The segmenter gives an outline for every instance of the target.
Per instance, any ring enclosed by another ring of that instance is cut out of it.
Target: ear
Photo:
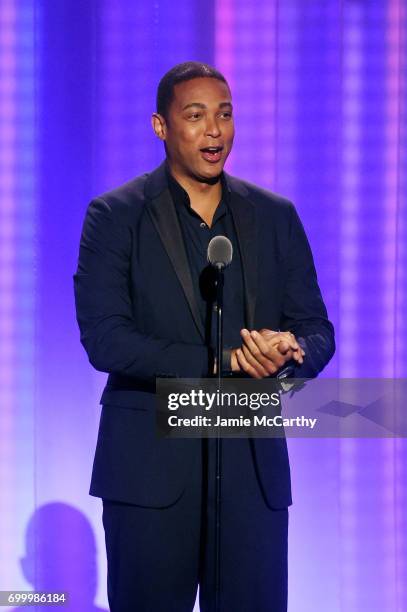
[[[164,117],[158,113],[153,113],[151,120],[153,129],[157,137],[164,141],[166,140],[167,126],[166,122]]]

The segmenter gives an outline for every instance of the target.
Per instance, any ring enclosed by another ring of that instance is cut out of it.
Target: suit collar
[[[257,293],[257,253],[258,249],[257,228],[254,205],[243,194],[247,195],[248,191],[243,183],[231,189],[230,200],[229,204],[233,219],[240,251],[244,284],[245,304],[245,312],[246,326],[250,329],[254,329],[254,323],[255,305]],[[233,183],[237,180],[233,178]]]
[[[166,174],[166,163],[165,161],[160,165],[155,170],[148,174],[145,186],[145,194],[146,198],[152,200],[159,196],[162,191],[168,189],[167,179]]]
[[[249,190],[244,182],[224,172],[224,183],[227,187],[229,194],[229,205],[232,215],[236,231],[241,256],[245,298],[245,310],[246,326],[250,329],[254,329],[254,320],[257,291],[257,263],[258,245],[256,215],[255,207],[249,196]]]
[[[169,190],[167,178],[166,163],[164,162],[148,175],[145,186],[145,192],[148,202],[147,208],[154,224],[171,261],[182,287],[196,325],[203,339],[205,334],[194,292],[190,269],[181,229],[174,204]],[[235,226],[241,256],[244,282],[246,325],[250,328],[254,328],[254,321],[255,301],[257,293],[257,235],[255,213],[255,208],[249,197],[249,192],[244,182],[224,172],[224,184],[227,188],[229,204]]]
[[[182,287],[196,326],[203,340],[206,335],[195,296],[189,264],[183,237],[176,210],[167,183],[165,165],[163,164],[148,177],[145,192],[148,198],[147,205],[147,210],[158,233],[174,268],[175,272]]]

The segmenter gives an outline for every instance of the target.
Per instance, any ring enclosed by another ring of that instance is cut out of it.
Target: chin
[[[214,181],[218,180],[223,170],[223,165],[217,165],[213,167],[211,167],[200,172],[197,175],[201,180],[206,181],[212,180]]]
[[[202,175],[198,177],[198,180],[203,183],[212,184],[216,184],[219,180],[221,172],[218,173],[205,176],[202,176]]]

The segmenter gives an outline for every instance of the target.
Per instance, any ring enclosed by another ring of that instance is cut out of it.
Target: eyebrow
[[[197,102],[193,102],[188,104],[182,109],[183,111],[191,107],[197,107],[202,109],[206,109],[207,108],[205,104]],[[225,107],[233,109],[231,102],[223,102],[219,104],[219,108],[225,108]]]

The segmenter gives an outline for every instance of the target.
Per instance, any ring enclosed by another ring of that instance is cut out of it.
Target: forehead
[[[187,105],[193,103],[203,104],[208,107],[213,106],[217,106],[221,103],[226,102],[231,102],[231,93],[227,84],[219,79],[205,77],[201,78],[196,78],[179,83],[174,88],[174,95],[172,107],[177,110],[181,110]]]

